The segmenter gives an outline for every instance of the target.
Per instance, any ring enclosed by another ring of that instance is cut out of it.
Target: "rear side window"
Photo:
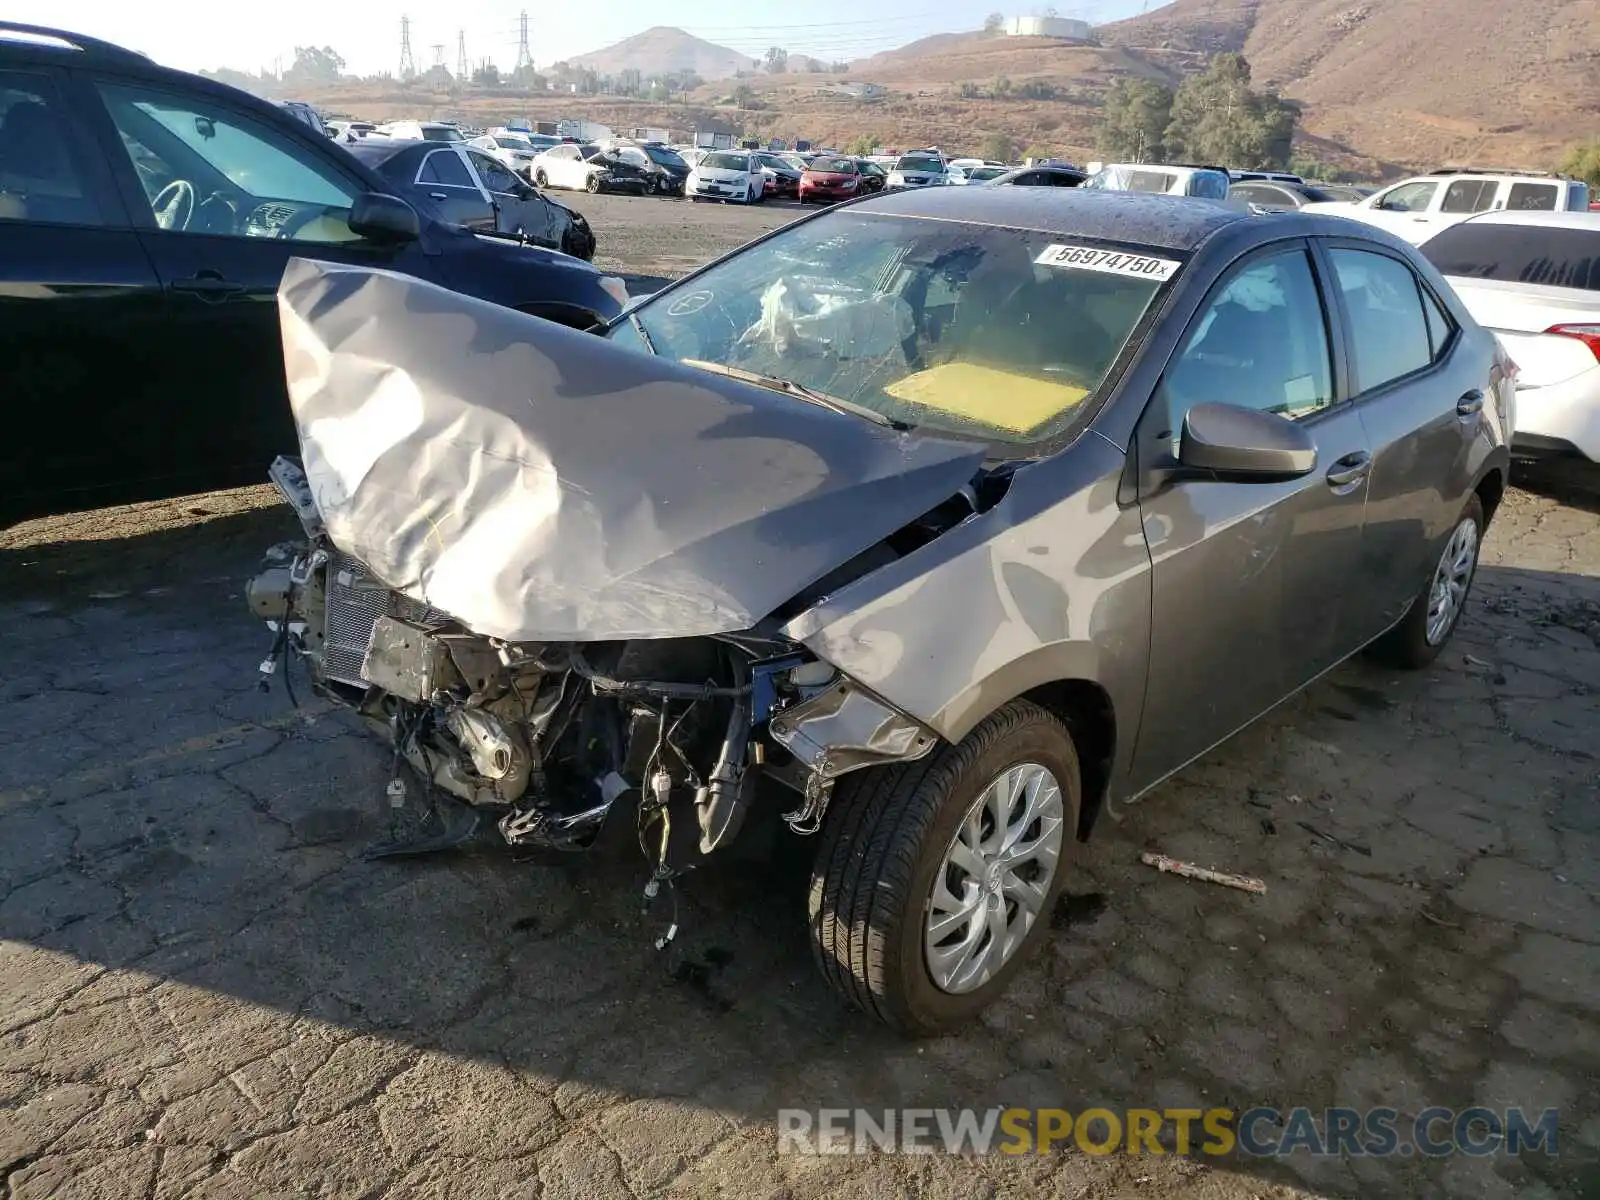
[[[1508,211],[1555,211],[1557,207],[1558,193],[1558,185],[1547,183],[1515,183],[1510,189],[1506,206]]]
[[[1600,230],[1547,226],[1467,222],[1445,230],[1421,246],[1422,253],[1446,276],[1524,283],[1600,292]]]
[[[1492,205],[1499,187],[1498,182],[1493,180],[1461,179],[1453,182],[1447,187],[1441,206],[1441,211],[1447,213],[1474,213],[1488,210]]]
[[[453,151],[439,151],[428,155],[418,176],[418,182],[475,189],[476,185],[467,168]]]
[[[50,80],[39,76],[0,72],[0,221],[22,221],[88,225],[101,225],[103,217],[72,158],[71,135]]]
[[[1369,392],[1428,366],[1434,361],[1434,350],[1419,283],[1410,268],[1394,258],[1366,251],[1334,248],[1330,255],[1349,318],[1360,392]]]

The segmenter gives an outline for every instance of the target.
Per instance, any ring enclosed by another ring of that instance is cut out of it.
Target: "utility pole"
[[[416,70],[411,43],[409,17],[402,15],[401,20],[401,45],[399,71],[399,77],[401,81],[408,81],[416,76]]]
[[[458,30],[457,53],[457,78],[459,82],[466,82],[470,74],[465,44],[464,30]]]
[[[512,74],[517,75],[526,70],[531,72],[533,68],[533,62],[529,46],[529,22],[527,10],[522,10],[519,19],[519,42],[516,60]]]

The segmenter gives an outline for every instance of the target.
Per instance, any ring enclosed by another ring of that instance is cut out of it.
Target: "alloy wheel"
[[[1013,956],[1041,914],[1061,858],[1066,810],[1058,780],[1045,766],[1026,761],[1006,769],[986,786],[961,822],[935,874],[927,906],[924,935],[924,952],[930,979],[942,991],[956,995],[972,991],[990,981]]]
[[[1448,636],[1458,618],[1475,569],[1479,547],[1478,524],[1468,516],[1460,522],[1449,539],[1437,565],[1430,591],[1426,628],[1426,638],[1429,645],[1438,646]]]

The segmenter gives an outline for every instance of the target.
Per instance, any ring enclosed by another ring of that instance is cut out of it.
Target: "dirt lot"
[[[839,1008],[813,973],[805,941],[803,845],[702,873],[685,887],[680,941],[657,954],[664,913],[641,913],[642,865],[632,856],[549,867],[488,855],[370,864],[361,851],[385,830],[386,754],[342,717],[255,688],[267,633],[243,611],[239,582],[292,524],[263,488],[30,523],[0,534],[0,1182],[7,1197],[650,1197],[1292,1197],[1580,1197],[1600,1194],[1600,505],[1513,489],[1490,533],[1472,607],[1449,654],[1429,672],[1402,676],[1351,663],[1101,829],[1082,857],[1047,952],[971,1032],[923,1044],[902,1044]],[[778,1108],[997,1105],[1153,1107],[1388,1105],[1406,1112],[1474,1104],[1560,1108],[1559,1156],[1362,1159],[1002,1158],[778,1156],[773,1132]],[[793,214],[777,206],[737,212],[660,201],[578,197],[600,234],[603,262],[641,277],[667,275]],[[1144,846],[1267,880],[1261,897],[1154,873],[1136,862]]]

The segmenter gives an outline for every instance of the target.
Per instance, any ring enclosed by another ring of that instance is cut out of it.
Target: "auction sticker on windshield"
[[[1034,261],[1039,264],[1127,276],[1164,282],[1172,278],[1181,266],[1178,261],[1080,246],[1055,244],[1048,246]]]

